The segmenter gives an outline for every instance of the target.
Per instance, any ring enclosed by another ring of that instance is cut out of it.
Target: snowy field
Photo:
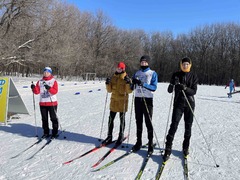
[[[88,82],[86,85],[84,82],[64,81],[59,80],[59,89],[58,98],[59,102],[58,113],[59,119],[61,126],[65,131],[58,139],[54,140],[41,151],[32,158],[28,159],[44,144],[45,140],[33,147],[16,158],[12,158],[36,141],[35,132],[35,126],[33,102],[33,96],[29,86],[32,80],[36,83],[37,79],[23,78],[13,78],[14,82],[31,115],[19,115],[21,119],[13,119],[6,125],[0,124],[0,135],[1,139],[0,144],[0,180],[90,180],[94,179],[115,180],[131,180],[135,178],[147,153],[147,149],[142,149],[138,152],[133,154],[98,172],[94,172],[92,166],[113,146],[105,147],[93,153],[83,157],[67,165],[63,165],[64,162],[76,157],[96,146],[99,145],[100,132],[104,111],[105,99],[107,95],[107,105],[104,120],[101,138],[105,138],[107,134],[107,124],[109,112],[109,108],[110,94],[106,93],[104,82]],[[194,120],[189,159],[189,177],[193,180],[240,180],[240,121],[239,117],[240,103],[240,93],[234,95],[230,100],[227,96],[228,89],[226,89],[222,86],[209,86],[203,85],[198,87],[198,91],[196,97],[196,105],[195,116],[199,125]],[[155,135],[162,149],[167,124],[171,99],[171,94],[167,93],[167,83],[159,83],[157,91],[154,94],[154,99],[153,122]],[[182,119],[174,140],[172,156],[166,165],[161,178],[165,180],[179,180],[184,179],[183,170],[183,160],[181,150],[184,128]],[[97,168],[115,159],[131,149],[136,140],[136,131],[134,111],[130,119],[132,99],[132,93],[129,99],[129,108],[126,117],[126,127],[125,132],[126,136],[130,132],[129,140],[124,141],[125,146],[129,141],[129,148],[124,148],[120,147],[106,158]],[[160,155],[160,150],[157,146],[142,175],[142,179],[155,179],[156,172],[162,162]],[[36,110],[37,128],[39,136],[42,136],[41,119],[38,103],[40,98],[35,95],[36,105]],[[117,114],[115,121],[114,138],[117,138],[119,127],[119,118]],[[144,126],[143,137],[143,143],[147,143],[147,136],[145,124]],[[81,93],[75,96],[76,91]],[[22,88],[27,85],[29,88]],[[220,165],[217,169],[216,164]],[[66,139],[62,138],[66,135]]]

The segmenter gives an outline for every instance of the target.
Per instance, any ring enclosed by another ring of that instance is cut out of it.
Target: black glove
[[[110,84],[111,79],[110,78],[106,78],[106,82],[104,83],[107,84],[105,85]]]
[[[51,87],[49,85],[45,84],[44,86],[48,91]]]
[[[126,75],[124,78],[124,80],[125,80],[127,84],[131,84],[131,80],[129,76]]]
[[[136,85],[142,86],[142,83],[139,79],[133,78],[133,84],[138,84]]]
[[[186,85],[182,84],[178,84],[174,87],[178,90],[186,90],[187,89]]]
[[[31,88],[32,90],[36,87],[35,86],[34,84],[31,84]]]
[[[168,89],[167,88],[168,93],[172,93],[173,91],[173,87],[175,87],[171,84],[169,84]]]

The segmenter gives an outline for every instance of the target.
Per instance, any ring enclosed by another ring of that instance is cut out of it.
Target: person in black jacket
[[[191,129],[193,121],[193,115],[194,117],[192,110],[194,111],[195,105],[194,95],[195,95],[197,91],[197,87],[198,79],[196,74],[190,71],[192,64],[192,62],[190,58],[186,57],[180,61],[180,65],[181,71],[173,73],[170,83],[168,87],[168,92],[173,94],[173,90],[175,90],[175,94],[173,107],[172,120],[168,134],[166,138],[166,145],[165,152],[163,158],[164,162],[168,160],[171,153],[173,139],[178,127],[178,125],[183,114],[184,114],[185,130],[183,144],[182,143],[183,153],[186,157],[189,153],[189,147],[191,135]],[[190,103],[191,109],[189,106]]]

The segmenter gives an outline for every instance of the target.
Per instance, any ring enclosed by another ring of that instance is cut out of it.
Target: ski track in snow
[[[14,82],[31,115],[19,115],[21,119],[14,119],[6,125],[1,124],[0,129],[1,142],[0,140],[0,180],[29,180],[62,179],[60,180],[99,179],[107,180],[124,179],[128,180],[135,178],[147,153],[147,148],[143,149],[136,153],[134,153],[101,171],[93,172],[91,166],[97,162],[113,145],[108,146],[74,161],[67,165],[61,164],[84,153],[99,144],[100,131],[103,115],[106,96],[105,83],[100,81],[84,83],[85,82],[64,81],[58,80],[59,84],[58,102],[59,100],[58,113],[59,119],[62,129],[66,130],[59,138],[53,141],[31,159],[27,160],[31,156],[44,144],[45,140],[33,147],[16,158],[11,158],[19,153],[36,141],[35,132],[35,125],[33,103],[33,98],[30,87],[31,81],[37,82],[38,78],[19,78],[13,77]],[[189,176],[191,180],[236,180],[240,179],[240,145],[239,141],[240,137],[240,122],[239,118],[240,100],[240,94],[234,94],[230,100],[227,96],[228,89],[224,89],[224,86],[215,86],[199,85],[197,94],[195,97],[196,101],[195,116],[200,127],[204,134],[204,138],[194,118],[190,150],[190,154],[188,160]],[[159,83],[158,88],[154,95],[153,124],[161,150],[163,148],[166,125],[168,121],[168,131],[171,119],[171,113],[169,123],[168,116],[171,98],[172,95],[167,93],[167,89],[168,83]],[[184,129],[183,118],[179,125],[173,144],[173,151],[171,157],[167,163],[160,179],[169,180],[177,180],[184,179],[183,170],[183,159],[181,151]],[[156,172],[162,162],[159,147],[156,147],[154,152],[147,165],[142,175],[142,179],[155,179]],[[119,148],[107,157],[97,168],[120,156],[131,149],[136,140],[136,129],[134,113],[132,111],[131,125],[129,143],[129,148]],[[36,113],[38,136],[42,135],[40,110],[38,104],[39,100],[39,96],[34,96],[36,103]],[[101,138],[105,138],[107,133],[107,124],[109,112],[110,94],[108,94],[105,116]],[[129,95],[129,108],[126,117],[126,125],[125,134],[129,132],[130,114],[132,99],[132,94]],[[114,123],[114,139],[118,137],[119,123],[119,117],[117,113]],[[147,143],[147,134],[145,125],[144,123],[143,138],[143,143]],[[208,149],[209,147],[217,163],[220,167],[217,168],[212,156]],[[81,93],[75,96],[76,91]],[[27,85],[29,88],[22,88]],[[126,145],[128,140],[123,143]],[[67,137],[65,140],[63,136]],[[204,139],[206,139],[208,146]]]

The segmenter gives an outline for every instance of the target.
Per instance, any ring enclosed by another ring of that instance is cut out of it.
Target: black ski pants
[[[172,143],[180,121],[183,114],[184,114],[185,129],[183,145],[183,149],[188,149],[189,147],[191,135],[191,131],[193,120],[193,114],[189,106],[185,107],[181,107],[175,106],[173,109],[172,120],[169,131],[168,132],[166,144],[166,147],[172,147]],[[192,106],[193,111],[194,110],[194,106]]]
[[[145,119],[145,122],[147,129],[149,143],[152,144],[153,140],[153,128],[151,120],[152,120],[153,110],[153,98],[145,98],[145,102],[144,99],[144,98],[139,97],[135,97],[135,113],[137,132],[137,142],[138,144],[142,144],[142,140],[143,122],[143,115]]]
[[[47,134],[49,134],[49,127],[48,118],[48,114],[50,115],[50,119],[52,123],[52,134],[55,135],[58,133],[58,129],[59,125],[57,116],[56,114],[57,110],[57,106],[40,106],[40,108],[42,119],[42,127],[44,132],[42,133]]]
[[[109,119],[108,124],[108,136],[111,137],[112,137],[113,130],[114,126],[114,120],[117,113],[117,112],[110,111]],[[119,112],[120,124],[119,137],[123,137],[124,136],[125,122],[125,113],[121,112]]]

